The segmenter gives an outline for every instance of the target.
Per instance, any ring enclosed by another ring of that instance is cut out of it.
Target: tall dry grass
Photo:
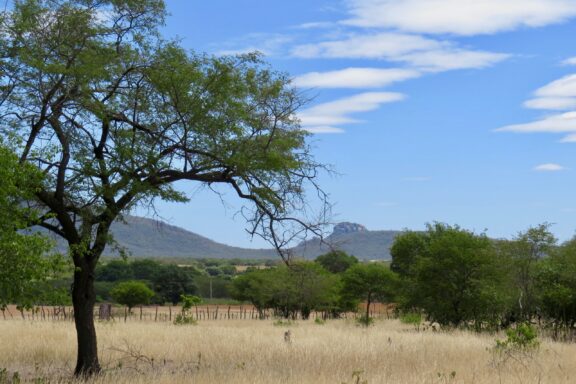
[[[98,323],[98,331],[101,361],[105,371],[94,383],[318,383],[392,383],[396,384],[431,383],[576,383],[576,345],[557,343],[545,340],[536,354],[516,354],[505,360],[492,352],[496,335],[481,335],[465,332],[418,332],[394,320],[377,321],[375,325],[367,329],[356,326],[352,321],[329,321],[324,325],[304,321],[289,325],[275,326],[272,321],[203,321],[195,326],[177,326],[167,323]],[[10,373],[18,371],[21,377],[31,379],[44,376],[54,382],[69,382],[75,359],[75,335],[72,323],[66,322],[8,320],[0,322],[0,368],[7,368]],[[291,343],[284,342],[284,331],[291,329]]]

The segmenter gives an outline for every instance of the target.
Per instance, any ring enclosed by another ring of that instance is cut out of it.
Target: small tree
[[[458,227],[440,223],[428,224],[428,230],[422,234],[424,240],[414,259],[415,266],[410,268],[410,274],[403,279],[408,288],[404,290],[405,300],[404,306],[408,309],[416,308],[423,309],[430,319],[444,325],[456,326],[472,320],[478,329],[485,320],[494,324],[507,302],[507,293],[504,286],[506,276],[497,256],[494,244],[485,234],[476,234]]]
[[[328,271],[334,273],[340,273],[344,272],[349,268],[359,262],[357,258],[342,251],[336,250],[327,253],[319,256],[315,260],[315,262],[321,265]]]
[[[355,299],[364,300],[366,303],[366,313],[362,320],[367,326],[370,322],[370,306],[374,301],[389,302],[393,300],[397,290],[398,279],[397,275],[384,265],[377,263],[371,263],[369,264],[358,264],[353,266],[344,273],[342,277],[342,294]]]
[[[181,295],[181,299],[182,305],[181,313],[177,315],[174,321],[174,325],[196,324],[196,320],[193,319],[189,311],[195,306],[201,303],[203,301],[199,297],[191,295]]]
[[[110,292],[113,299],[118,303],[127,306],[129,314],[131,312],[132,308],[138,305],[147,304],[154,295],[154,292],[144,283],[140,281],[126,281],[117,284]]]

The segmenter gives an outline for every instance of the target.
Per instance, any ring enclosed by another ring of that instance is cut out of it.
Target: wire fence
[[[153,322],[173,322],[178,314],[182,314],[181,307],[175,306],[145,306],[133,308],[130,312],[126,307],[113,306],[109,304],[100,304],[94,307],[94,318],[99,321],[113,321],[134,322],[138,321]],[[279,313],[270,309],[259,311],[252,305],[198,305],[188,311],[186,315],[196,321],[215,320],[258,320],[281,319]],[[2,319],[7,320],[54,321],[74,321],[73,307],[63,306],[38,306],[28,310],[13,306],[9,306],[2,311]],[[377,305],[370,312],[370,317],[391,319],[395,317],[393,308],[385,305]],[[313,320],[318,319],[325,320],[334,316],[330,313],[323,311],[312,311],[307,319]],[[352,319],[365,315],[365,307],[357,312],[349,312],[338,314],[339,318]],[[303,320],[302,313],[297,312],[288,317],[292,320]]]

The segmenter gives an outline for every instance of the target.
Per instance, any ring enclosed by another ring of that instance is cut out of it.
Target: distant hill
[[[112,231],[115,240],[133,256],[138,257],[157,257],[232,258],[270,259],[279,257],[273,249],[250,249],[230,246],[222,244],[176,226],[155,220],[132,216],[127,216],[124,223],[118,222],[113,224]],[[293,254],[297,256],[312,259],[333,249],[342,250],[359,258],[367,260],[378,259],[390,259],[389,250],[395,236],[401,232],[395,231],[369,231],[360,224],[346,223],[340,223],[335,226],[332,234],[325,239],[325,244],[321,244],[319,239],[312,239],[302,243],[293,249]],[[112,247],[107,247],[104,256],[110,256],[117,254]],[[61,250],[65,248],[64,244],[59,240],[58,245]]]
[[[132,216],[126,216],[123,222],[115,222],[112,226],[111,230],[114,240],[132,256],[142,257],[209,258],[218,258],[269,259],[278,257],[273,249],[250,249],[230,246],[216,242],[205,237],[175,226],[156,220]],[[114,256],[119,253],[113,247],[107,246],[103,256]],[[63,241],[56,239],[59,251],[66,251],[66,246]]]
[[[319,239],[313,239],[302,243],[293,250],[295,254],[303,256],[308,259],[314,258],[331,250],[341,250],[358,258],[364,260],[390,260],[391,258],[389,251],[395,237],[402,231],[371,231],[359,224],[345,222],[336,225],[332,234],[321,243]]]

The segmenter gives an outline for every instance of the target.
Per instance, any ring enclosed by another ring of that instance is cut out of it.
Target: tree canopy
[[[72,295],[78,339],[77,375],[90,375],[100,370],[92,310],[94,303],[94,269],[101,254],[110,241],[110,225],[124,213],[139,204],[153,204],[158,199],[189,202],[189,195],[173,186],[176,181],[196,182],[221,192],[218,186],[228,187],[246,203],[241,212],[249,224],[248,233],[266,238],[288,259],[283,247],[296,237],[319,231],[328,208],[325,195],[316,183],[316,176],[324,167],[313,159],[295,113],[304,101],[290,85],[289,76],[271,70],[256,54],[220,57],[187,52],[177,42],[162,40],[158,32],[166,17],[163,0],[16,0],[12,9],[0,15],[0,136],[13,147],[21,164],[31,164],[44,174],[44,183],[34,193],[29,205],[42,213],[38,224],[67,240],[75,267]],[[319,210],[313,215],[309,201],[312,196],[320,198]]]
[[[398,276],[386,266],[380,263],[369,263],[367,264],[357,264],[349,268],[342,276],[342,292],[344,296],[358,300],[362,300],[366,302],[366,311],[364,316],[363,323],[367,325],[370,323],[370,307],[372,303],[376,301],[384,303],[392,302],[397,294],[398,288]]]
[[[323,266],[327,270],[333,273],[340,273],[345,272],[349,268],[354,265],[358,263],[358,259],[352,255],[348,255],[346,252],[335,250],[319,256],[315,260],[315,262]]]
[[[144,282],[131,280],[118,283],[111,291],[111,294],[115,301],[128,307],[129,313],[134,306],[147,304],[154,295],[154,293]]]

